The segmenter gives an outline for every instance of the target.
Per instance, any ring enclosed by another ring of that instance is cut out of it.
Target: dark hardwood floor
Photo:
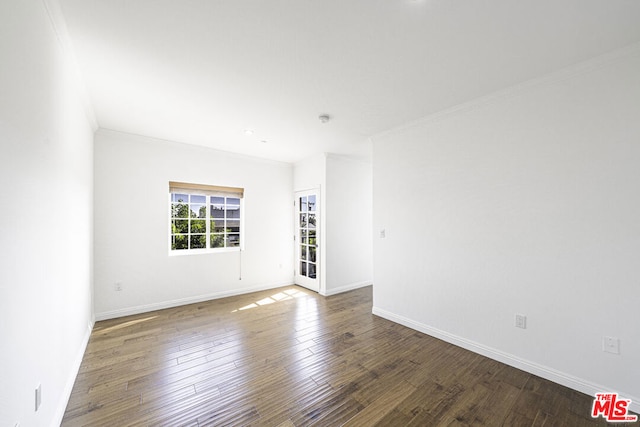
[[[371,314],[371,287],[325,298],[296,286],[282,288],[185,306],[96,323],[63,420],[63,426],[214,426],[239,425],[274,426],[428,426],[443,425],[514,426],[575,426],[606,425],[603,420],[589,417],[593,398],[375,316]]]

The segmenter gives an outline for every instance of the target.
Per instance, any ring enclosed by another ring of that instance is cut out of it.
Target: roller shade
[[[244,189],[237,187],[230,187],[209,185],[189,183],[177,182],[169,181],[169,193],[195,194],[213,196],[221,196],[242,198],[244,194]]]

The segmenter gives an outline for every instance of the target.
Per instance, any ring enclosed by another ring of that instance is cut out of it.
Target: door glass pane
[[[300,212],[305,212],[308,210],[307,205],[307,197],[300,197],[299,200]]]
[[[310,213],[308,216],[308,227],[311,229],[315,229],[316,227],[316,215]]]
[[[307,214],[300,214],[300,228],[304,228],[307,227]]]
[[[300,264],[300,274],[303,276],[307,276],[307,263],[303,261],[301,261]]]
[[[310,195],[308,198],[308,210],[314,212],[316,211],[316,196],[314,195]]]
[[[308,277],[314,279],[316,278],[316,265],[311,263],[309,263],[308,266]]]
[[[300,248],[300,259],[303,260],[307,260],[307,246],[305,245],[301,245]]]
[[[316,262],[316,247],[312,246],[310,246],[308,250],[309,250],[309,261],[314,262]]]

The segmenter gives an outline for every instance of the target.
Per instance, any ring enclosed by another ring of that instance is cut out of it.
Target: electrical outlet
[[[526,329],[526,316],[524,315],[516,314],[515,317],[515,326],[519,328]]]
[[[41,384],[39,384],[35,390],[35,411],[37,412],[41,404],[42,397]]]
[[[117,291],[122,291],[122,282],[115,282],[114,286],[114,290]]]
[[[603,351],[606,352],[614,354],[620,354],[620,343],[618,338],[614,337],[603,336]]]

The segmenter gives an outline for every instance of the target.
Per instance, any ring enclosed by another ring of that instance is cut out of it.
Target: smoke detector
[[[327,114],[323,114],[318,117],[319,119],[322,123],[326,123],[330,120],[330,116]]]

